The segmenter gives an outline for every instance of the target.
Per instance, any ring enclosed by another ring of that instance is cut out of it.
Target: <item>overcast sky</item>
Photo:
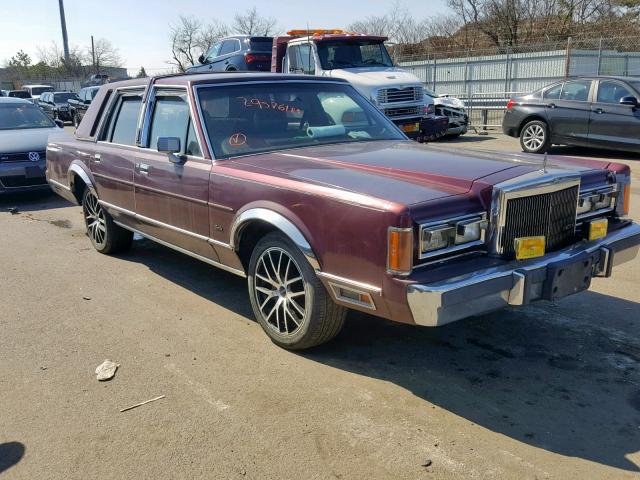
[[[243,12],[255,5],[260,13],[275,17],[283,30],[306,27],[307,21],[311,28],[341,28],[355,20],[371,15],[385,14],[394,3],[390,0],[275,0],[260,2],[249,0],[64,0],[67,26],[70,45],[90,46],[90,36],[107,38],[117,47],[126,67],[136,73],[142,65],[150,73],[169,68],[166,62],[170,56],[170,47],[168,39],[168,25],[180,15],[196,15],[206,21],[215,18],[230,23],[236,12]],[[37,45],[49,45],[52,41],[62,44],[57,0],[0,0],[0,65],[21,49],[31,55],[33,62],[37,61]],[[404,5],[421,18],[444,12],[446,8],[446,0],[423,0],[419,1],[405,1]]]

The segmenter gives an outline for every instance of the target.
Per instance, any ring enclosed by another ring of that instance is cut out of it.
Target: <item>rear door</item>
[[[562,143],[587,145],[588,141],[589,122],[591,107],[590,103],[592,80],[576,80],[563,83],[558,99],[550,98],[556,95],[548,95],[552,91],[545,92],[545,109],[549,122],[553,143]]]
[[[621,98],[630,96],[638,98],[638,94],[627,85],[619,81],[613,80],[599,80],[595,100],[591,108],[589,139],[591,145],[602,147],[620,148],[638,152],[640,148],[640,108],[627,105],[619,104]]]
[[[135,187],[135,209],[143,232],[158,239],[191,251],[208,258],[216,258],[214,249],[207,243],[210,236],[208,208],[209,180],[211,161],[203,157],[201,143],[195,132],[186,89],[155,87],[146,117],[145,135],[142,142],[146,147],[139,150],[136,160],[134,179]],[[181,151],[178,155],[182,161],[178,164],[172,163],[167,153],[157,151],[157,142],[159,137],[176,137],[180,139]]]
[[[90,161],[91,170],[95,179],[98,198],[102,201],[128,212],[134,212],[134,202],[133,174],[135,155],[138,150],[136,143],[137,127],[140,115],[143,89],[121,89],[114,92],[106,123],[97,142],[95,152]]]
[[[235,39],[229,39],[223,41],[219,51],[213,62],[213,71],[225,71],[231,67],[233,67],[232,61],[232,57],[240,50],[240,44],[239,40]]]

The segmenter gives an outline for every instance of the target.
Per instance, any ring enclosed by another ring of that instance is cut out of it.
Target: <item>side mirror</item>
[[[206,59],[204,55],[205,54],[201,54],[198,58],[198,62],[201,64],[205,64],[206,63]]]
[[[91,104],[91,100],[90,99],[86,99],[82,102],[86,105],[87,105]]]
[[[64,128],[64,122],[61,120],[57,119],[53,122],[60,128]]]
[[[638,107],[638,100],[636,97],[630,96],[625,96],[620,99],[619,103],[622,105],[626,105],[634,107]]]
[[[157,148],[158,152],[167,153],[169,161],[176,164],[180,164],[184,163],[183,158],[177,154],[181,151],[181,143],[180,138],[176,137],[159,137],[157,143]]]

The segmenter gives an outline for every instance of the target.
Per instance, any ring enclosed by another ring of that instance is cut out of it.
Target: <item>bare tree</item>
[[[39,61],[51,68],[72,74],[81,74],[83,67],[88,61],[85,51],[80,47],[73,45],[69,47],[69,62],[65,63],[64,54],[63,50],[57,43],[52,41],[48,46],[36,46],[37,56]]]
[[[196,64],[199,55],[204,53],[217,41],[228,33],[227,27],[222,23],[215,20],[208,24],[203,24],[200,20],[195,17],[180,16],[179,21],[176,25],[171,26],[170,34],[172,54],[172,59],[168,62],[176,67],[178,71],[183,72],[191,66]]]
[[[95,41],[93,55],[91,56],[95,73],[100,73],[101,67],[121,67],[123,63],[118,50],[109,40],[102,38]],[[92,54],[90,47],[88,51],[88,56]]]
[[[236,13],[231,29],[231,30],[239,34],[262,36],[269,36],[273,35],[277,32],[278,28],[276,19],[272,17],[262,17],[254,6],[243,14]]]

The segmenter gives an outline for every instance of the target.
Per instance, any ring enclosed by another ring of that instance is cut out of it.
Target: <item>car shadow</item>
[[[640,325],[636,318],[640,308],[638,303],[593,292],[585,292],[554,303],[542,303],[468,319],[435,329],[400,324],[357,312],[350,312],[344,329],[334,341],[298,355],[316,362],[368,377],[394,383],[419,397],[487,429],[541,449],[567,456],[572,456],[634,472],[640,469],[624,456],[640,451],[640,377],[638,369],[640,352]],[[251,321],[253,317],[247,296],[245,280],[142,238],[135,242],[135,248],[118,258],[143,264],[155,273]]]
[[[478,134],[469,133],[457,137],[453,136],[445,136],[438,139],[433,143],[437,145],[456,144],[471,144],[483,141],[494,140],[498,137],[492,135],[487,132],[482,132],[484,133]]]
[[[53,192],[47,189],[42,191],[26,192],[0,195],[0,213],[9,211],[20,212],[29,212],[69,207],[73,204]]]
[[[20,462],[24,455],[26,449],[23,443],[17,442],[8,442],[4,443],[0,443],[0,474]]]

